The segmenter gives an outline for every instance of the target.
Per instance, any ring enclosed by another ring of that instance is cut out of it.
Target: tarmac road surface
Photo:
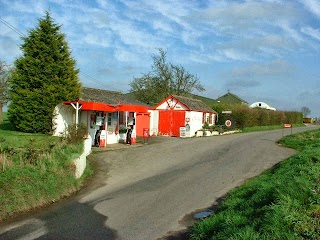
[[[95,175],[84,189],[71,199],[64,200],[40,211],[0,224],[0,239],[17,239],[21,240],[34,239],[101,239],[142,240],[167,239],[169,235],[184,229],[192,223],[192,213],[211,206],[231,189],[239,185],[249,178],[257,175],[293,154],[294,150],[282,147],[275,143],[284,135],[291,133],[290,129],[272,131],[186,139],[163,137],[155,137],[157,143],[105,152],[90,155],[90,160],[96,170]],[[303,128],[293,129],[293,133],[319,128],[311,125]]]

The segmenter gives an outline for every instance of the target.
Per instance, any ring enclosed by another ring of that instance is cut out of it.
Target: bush
[[[83,124],[77,124],[79,125],[74,124],[73,125],[69,125],[66,129],[63,135],[63,140],[64,140],[69,144],[77,144],[82,142],[83,140],[87,135],[87,129],[85,125]]]
[[[208,123],[209,122],[205,122],[202,128],[203,129],[210,129],[210,127]]]

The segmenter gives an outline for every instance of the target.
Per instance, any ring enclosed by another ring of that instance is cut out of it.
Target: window
[[[211,113],[209,113],[209,118],[208,123],[211,124],[212,124],[212,118],[213,114]]]
[[[119,125],[123,125],[124,123],[124,112],[119,112]]]
[[[110,126],[111,126],[112,122],[112,113],[108,113],[107,125]]]

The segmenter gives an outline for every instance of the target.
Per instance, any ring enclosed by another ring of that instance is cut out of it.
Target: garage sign
[[[225,122],[225,126],[230,127],[232,126],[232,124],[231,120],[226,120]]]

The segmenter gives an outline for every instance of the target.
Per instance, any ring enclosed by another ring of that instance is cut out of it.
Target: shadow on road
[[[68,204],[61,209],[60,208],[58,214],[54,209],[44,216],[33,219],[20,226],[6,232],[0,235],[0,240],[23,239],[75,239],[104,239],[113,240],[118,238],[116,232],[106,226],[107,217],[98,213],[92,206],[75,202],[77,203]]]

